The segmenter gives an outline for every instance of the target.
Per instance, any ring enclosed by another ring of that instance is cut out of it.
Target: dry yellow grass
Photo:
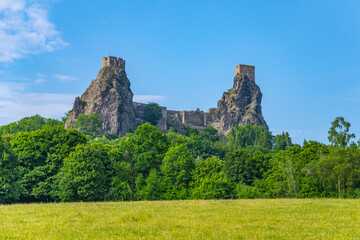
[[[0,206],[0,239],[360,239],[360,200],[314,199],[280,199],[276,200],[224,200],[220,201],[210,200],[178,201],[78,203],[40,204],[27,204],[5,205]]]

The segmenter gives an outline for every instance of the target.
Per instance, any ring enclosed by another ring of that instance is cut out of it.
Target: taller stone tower
[[[102,133],[107,132],[122,136],[135,128],[135,112],[132,102],[133,94],[130,88],[130,82],[126,76],[125,67],[125,62],[123,59],[110,56],[102,59],[102,67],[98,74],[97,78],[93,80],[87,90],[83,93],[81,97],[76,97],[73,108],[69,113],[68,118],[64,127],[69,128],[75,124],[79,116],[83,114],[88,115],[94,113],[98,113],[103,122],[101,130]]]
[[[249,79],[250,80],[255,83],[255,66],[239,64],[235,68],[235,74],[238,75],[246,75]]]

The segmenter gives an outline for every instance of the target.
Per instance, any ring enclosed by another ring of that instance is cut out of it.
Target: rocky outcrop
[[[234,83],[233,87],[223,94],[222,99],[219,100],[217,108],[208,110],[207,117],[207,125],[211,125],[223,133],[229,132],[233,126],[240,125],[246,125],[246,124],[262,126],[266,129],[269,129],[263,117],[261,110],[261,106],[262,94],[259,87],[256,84],[254,79],[250,78],[247,74],[237,73],[234,79]]]
[[[66,122],[65,127],[69,128],[76,124],[78,117],[83,114],[99,113],[103,124],[101,129],[101,133],[112,133],[121,136],[134,129],[140,124],[144,123],[143,112],[146,104],[133,102],[133,94],[130,88],[130,82],[126,76],[125,67],[125,62],[123,59],[109,56],[102,59],[102,67],[98,74],[97,78],[93,81],[81,97],[76,98],[72,111],[70,111]],[[262,126],[267,129],[269,129],[262,115],[261,106],[262,94],[259,87],[255,84],[255,67],[247,65],[239,65],[235,67],[235,75],[233,88],[224,93],[216,108],[204,112],[199,109],[192,111],[177,111],[169,110],[165,107],[161,107],[162,111],[162,117],[159,121],[157,126],[162,129],[166,130],[172,128],[181,133],[185,133],[188,127],[202,129],[207,126],[213,126],[221,133],[225,133],[231,130],[233,126],[250,124]]]
[[[107,132],[122,136],[131,130],[135,128],[135,112],[132,100],[133,98],[133,94],[130,88],[130,82],[127,77],[125,70],[125,61],[119,58],[119,60],[115,59],[114,63],[109,62],[108,65],[103,59],[103,66],[99,72],[97,77],[83,94],[81,98],[77,97],[74,104],[72,111],[70,111],[65,126],[67,129],[76,123],[78,117],[83,114],[87,114],[98,113],[103,121],[101,132],[103,133]],[[123,64],[117,64],[121,62]]]

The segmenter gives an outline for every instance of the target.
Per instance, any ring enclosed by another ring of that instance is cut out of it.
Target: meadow
[[[360,200],[326,199],[271,199],[269,200],[202,200],[168,201],[111,202],[73,203],[25,204],[0,205],[0,239],[360,239]]]

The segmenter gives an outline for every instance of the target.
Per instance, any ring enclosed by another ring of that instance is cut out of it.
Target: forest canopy
[[[234,127],[227,135],[221,135],[212,126],[201,129],[188,129],[187,134],[182,135],[171,129],[167,132],[161,131],[149,123],[139,125],[135,131],[121,138],[110,134],[99,134],[97,130],[101,123],[98,116],[83,116],[74,129],[64,130],[64,122],[35,115],[7,125],[0,127],[0,203],[32,202],[105,201],[193,199],[276,198],[304,198],[325,197],[356,198],[360,197],[360,146],[352,141],[356,136],[350,132],[350,124],[341,117],[335,118],[329,129],[329,145],[313,141],[306,141],[301,145],[293,144],[288,133],[284,132],[275,136],[263,127],[247,125]]]

